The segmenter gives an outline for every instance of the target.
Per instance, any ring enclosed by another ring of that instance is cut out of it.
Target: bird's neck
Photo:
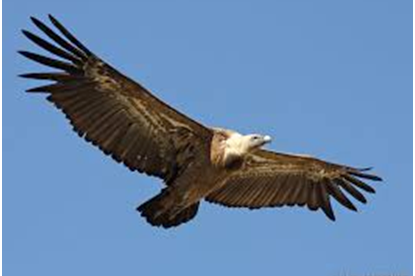
[[[249,151],[249,141],[246,136],[242,135],[238,133],[234,133],[224,141],[224,152],[225,158],[228,156],[240,156],[242,157],[246,155]]]
[[[232,169],[236,169],[241,167],[246,156],[249,151],[248,143],[248,139],[244,136],[238,133],[225,130],[221,130],[216,132],[216,134],[213,139],[211,147],[211,161],[213,165],[219,168]]]

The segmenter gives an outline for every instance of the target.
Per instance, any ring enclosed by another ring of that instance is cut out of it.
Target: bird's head
[[[226,149],[229,154],[240,155],[244,155],[248,153],[259,149],[266,144],[271,142],[271,137],[267,135],[254,134],[244,135],[233,131],[225,141]]]
[[[248,151],[253,151],[259,149],[266,144],[271,142],[272,140],[272,138],[268,135],[250,134],[243,137],[247,140],[246,141],[248,147]]]

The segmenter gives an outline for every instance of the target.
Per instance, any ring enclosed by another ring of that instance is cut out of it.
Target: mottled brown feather
[[[366,191],[373,192],[373,188],[357,179],[357,175],[373,180],[381,180],[377,176],[361,172],[361,170],[327,162],[315,158],[296,155],[283,154],[260,150],[250,156],[241,170],[228,179],[223,187],[207,196],[206,201],[230,207],[246,207],[251,208],[289,206],[306,206],[313,211],[320,209],[332,220],[336,220],[330,201],[331,196],[348,209],[357,210],[341,190],[340,187],[362,203],[366,202],[365,198],[353,185]]]
[[[26,51],[19,51],[22,55],[34,61],[46,66],[61,70],[64,72],[38,73],[32,73],[20,75],[25,78],[52,80],[54,83],[27,90],[31,92],[43,92],[49,94],[47,98],[63,111],[77,133],[117,161],[125,164],[130,169],[156,176],[162,177],[166,182],[180,170],[184,170],[194,156],[190,155],[189,145],[203,147],[208,147],[212,134],[211,130],[175,110],[155,97],[141,85],[131,80],[100,59],[88,49],[60,23],[54,17],[48,16],[53,26],[59,30],[60,35],[38,19],[32,18],[33,23],[52,40],[52,43],[31,32],[24,30],[24,35],[38,46],[62,59],[60,60]],[[188,145],[183,148],[180,143]]]

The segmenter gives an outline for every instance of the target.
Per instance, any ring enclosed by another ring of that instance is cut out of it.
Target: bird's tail
[[[199,205],[199,202],[192,205],[183,209],[174,201],[175,197],[170,196],[170,190],[166,189],[158,195],[149,200],[138,207],[137,209],[141,214],[147,221],[149,223],[154,226],[161,226],[167,228],[174,227],[187,222],[194,218],[197,213]]]

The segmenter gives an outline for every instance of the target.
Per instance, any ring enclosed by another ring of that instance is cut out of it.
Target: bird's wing
[[[290,206],[306,206],[313,211],[321,208],[330,219],[335,220],[330,201],[331,196],[347,208],[356,211],[356,208],[344,193],[346,192],[362,203],[366,203],[366,199],[359,189],[370,193],[376,192],[373,188],[363,182],[359,178],[377,181],[382,181],[378,176],[367,173],[367,169],[358,169],[326,162],[315,158],[305,156],[276,153],[265,150],[261,150],[249,156],[244,167],[229,178],[225,185],[208,196],[207,201],[220,204],[229,207],[243,207],[252,208]]]
[[[95,55],[82,44],[64,27],[54,17],[49,16],[53,26],[59,31],[60,35],[39,20],[32,18],[33,23],[48,37],[50,42],[28,31],[23,30],[24,35],[34,43],[55,56],[52,58],[26,51],[18,52],[31,60],[58,70],[48,73],[32,73],[20,75],[26,78],[55,81],[54,83],[26,90],[30,92],[43,92],[50,95],[46,98],[64,112],[77,133],[119,162],[123,163],[131,169],[168,180],[189,160],[180,153],[191,155],[195,142],[205,143],[211,139],[211,131],[195,121],[175,110],[158,99],[142,86],[122,74]]]

